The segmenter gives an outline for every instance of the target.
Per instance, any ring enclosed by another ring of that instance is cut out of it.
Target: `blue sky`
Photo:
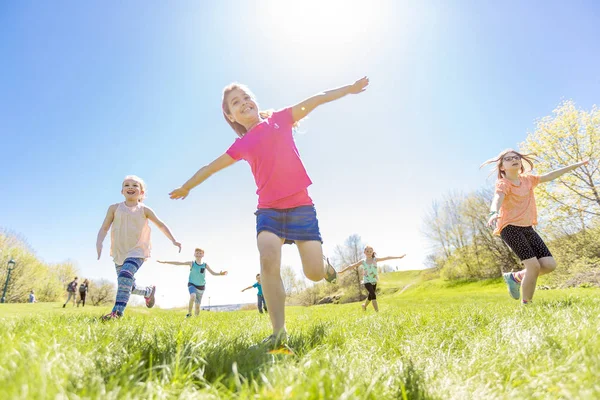
[[[562,100],[572,99],[585,110],[598,103],[600,88],[600,6],[594,2],[492,2],[462,1],[380,2],[318,1],[272,1],[173,2],[133,1],[123,3],[59,1],[55,2],[5,1],[0,4],[0,128],[2,155],[0,173],[0,227],[22,234],[45,262],[76,261],[83,276],[116,279],[107,250],[99,262],[95,256],[95,237],[109,205],[121,201],[120,188],[123,176],[136,173],[148,182],[147,204],[168,224],[185,248],[180,256],[158,229],[153,229],[153,257],[139,271],[139,283],[158,283],[158,304],[165,307],[186,303],[186,268],[158,265],[156,259],[189,260],[197,245],[206,249],[206,261],[216,269],[228,269],[228,277],[208,277],[207,294],[214,304],[253,302],[253,293],[239,291],[252,283],[259,269],[253,214],[257,201],[249,167],[243,161],[213,176],[183,201],[171,201],[167,195],[201,167],[223,153],[236,137],[220,115],[221,88],[235,80],[249,85],[263,108],[283,108],[322,90],[350,83],[366,74],[372,81],[367,92],[320,107],[303,122],[295,139],[313,183],[309,190],[316,205],[327,254],[352,233],[358,233],[382,255],[409,254],[396,265],[409,269],[420,268],[429,248],[421,234],[422,218],[432,201],[452,189],[466,192],[491,184],[487,171],[478,170],[480,163],[504,148],[516,146],[532,130],[536,119],[550,114]],[[301,271],[296,247],[286,246],[283,262]]]

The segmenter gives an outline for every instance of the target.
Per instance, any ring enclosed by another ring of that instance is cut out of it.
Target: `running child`
[[[206,269],[213,275],[218,276],[227,275],[228,271],[220,271],[219,273],[215,273],[207,264],[202,262],[202,258],[204,257],[204,249],[196,248],[194,253],[195,259],[194,261],[179,262],[177,261],[163,261],[157,260],[158,263],[190,266],[190,271],[188,281],[188,290],[190,295],[187,318],[192,316],[192,308],[195,302],[195,316],[198,316],[200,312],[200,306],[206,283],[205,276]]]
[[[488,225],[494,228],[494,234],[499,235],[523,263],[525,269],[518,272],[509,272],[502,274],[510,294],[514,299],[519,300],[522,291],[522,303],[527,304],[531,302],[535,291],[538,276],[546,274],[555,270],[557,264],[551,253],[541,238],[533,228],[537,223],[537,211],[534,193],[534,189],[538,184],[551,181],[570,171],[588,163],[584,161],[550,172],[540,176],[527,173],[523,160],[529,165],[529,171],[533,169],[532,154],[522,154],[512,149],[506,149],[497,156],[483,163],[482,167],[489,164],[493,164],[497,173],[497,180],[495,186],[495,193],[491,204]]]
[[[360,267],[363,272],[363,284],[368,292],[368,296],[365,302],[362,306],[363,311],[365,311],[369,304],[372,302],[374,310],[377,312],[379,311],[377,302],[376,291],[378,279],[378,273],[377,262],[381,262],[394,259],[400,259],[406,256],[405,254],[401,256],[392,256],[377,258],[376,254],[371,246],[366,246],[364,250],[365,258],[345,268],[338,272],[340,275],[348,271],[348,270]]]
[[[222,109],[224,119],[236,133],[238,137],[225,153],[199,170],[184,184],[170,193],[171,199],[185,199],[191,190],[219,171],[243,159],[249,163],[257,186],[258,204],[256,215],[257,246],[260,254],[261,272],[264,296],[269,306],[269,313],[274,333],[263,342],[267,345],[278,346],[287,337],[285,323],[285,292],[280,273],[281,259],[281,248],[284,243],[296,243],[306,277],[313,281],[319,281],[324,278],[330,282],[335,280],[336,272],[332,266],[324,263],[322,244],[315,207],[306,189],[312,183],[305,169],[294,141],[293,130],[297,123],[317,107],[350,94],[357,94],[366,90],[369,80],[365,77],[352,84],[318,94],[305,100],[298,104],[275,112],[260,110],[255,97],[246,86],[235,83],[229,85],[223,90]]]
[[[261,281],[260,274],[257,274],[256,277],[257,282],[250,286],[240,291],[243,292],[253,288],[257,288],[258,292],[257,293],[257,307],[260,314],[264,313],[263,312],[263,306],[265,312],[268,312],[265,300],[263,295]]]
[[[111,230],[111,255],[114,261],[118,278],[118,288],[115,304],[111,312],[102,318],[106,320],[122,317],[131,294],[144,296],[147,308],[153,308],[155,301],[156,286],[141,288],[136,287],[134,276],[146,259],[150,257],[151,243],[151,231],[148,220],[152,221],[174,245],[181,251],[181,244],[175,240],[169,228],[156,215],[152,209],[143,203],[146,191],[146,185],[142,179],[132,174],[124,178],[121,192],[125,198],[125,201],[110,206],[98,234],[96,246],[99,260],[101,255],[104,240],[109,230]]]

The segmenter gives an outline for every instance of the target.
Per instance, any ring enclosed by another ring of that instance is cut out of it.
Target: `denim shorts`
[[[303,206],[287,209],[259,209],[255,212],[256,218],[256,224],[257,235],[264,230],[273,233],[286,241],[283,243],[290,244],[295,243],[296,240],[306,241],[310,241],[314,240],[322,243],[315,207],[311,205],[309,206]]]

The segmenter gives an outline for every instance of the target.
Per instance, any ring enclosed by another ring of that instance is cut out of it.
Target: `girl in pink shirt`
[[[533,170],[533,163],[530,155],[524,155],[512,149],[506,149],[496,157],[485,162],[482,166],[495,163],[498,179],[495,186],[495,192],[490,209],[488,224],[494,228],[494,234],[499,235],[521,260],[525,269],[518,272],[507,272],[502,275],[507,284],[511,297],[517,300],[521,297],[520,292],[522,286],[522,304],[528,304],[532,299],[536,286],[538,276],[552,272],[556,267],[556,262],[544,242],[533,228],[537,223],[537,212],[533,190],[538,184],[551,181],[589,162],[585,161],[547,173],[540,176],[525,173],[524,160]]]
[[[185,199],[189,191],[217,172],[243,159],[249,163],[257,186],[258,205],[256,213],[257,227],[257,243],[260,256],[263,292],[270,311],[273,333],[264,341],[268,345],[276,346],[286,339],[285,320],[285,292],[280,274],[281,245],[296,243],[301,257],[305,275],[314,282],[324,278],[330,282],[336,279],[336,272],[330,264],[324,265],[323,259],[322,242],[314,206],[306,188],[312,183],[301,160],[293,138],[293,130],[296,124],[319,105],[333,101],[350,94],[363,93],[369,82],[366,76],[352,84],[315,95],[294,106],[277,111],[260,111],[254,95],[246,86],[235,83],[228,86],[223,90],[222,109],[224,118],[239,137],[224,154],[202,168],[182,186],[170,193],[171,199]]]
[[[147,307],[153,307],[155,300],[155,285],[144,288],[136,288],[134,276],[141,267],[145,260],[150,257],[151,244],[149,220],[153,222],[171,241],[181,252],[181,244],[175,240],[169,228],[155,215],[154,211],[143,203],[146,186],[142,179],[133,175],[124,177],[121,193],[125,196],[125,201],[110,206],[98,234],[96,246],[98,258],[100,260],[104,240],[110,229],[111,233],[111,255],[114,261],[118,280],[118,288],[115,303],[112,312],[104,316],[103,321],[118,318],[122,316],[132,293],[145,297]]]

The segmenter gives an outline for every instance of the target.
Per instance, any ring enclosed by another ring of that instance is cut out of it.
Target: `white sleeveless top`
[[[143,203],[139,203],[135,206],[129,208],[124,202],[119,204],[115,211],[114,218],[111,230],[111,254],[116,265],[122,265],[126,258],[141,258],[145,259],[150,257],[151,243],[151,232],[149,224],[144,212],[144,207]]]

